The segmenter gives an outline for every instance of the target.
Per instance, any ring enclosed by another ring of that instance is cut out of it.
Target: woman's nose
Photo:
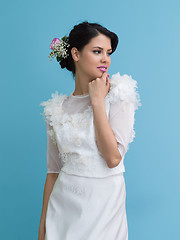
[[[104,55],[103,53],[102,60],[104,62],[109,62],[109,58],[106,53]]]

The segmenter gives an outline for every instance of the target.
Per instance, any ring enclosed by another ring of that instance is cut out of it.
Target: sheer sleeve
[[[137,90],[137,81],[133,79],[131,75],[125,74],[121,76],[119,72],[112,75],[109,94],[108,93],[108,97],[110,104],[110,110],[109,121],[117,141],[119,152],[123,158],[129,148],[129,143],[132,142],[135,136],[134,125],[135,120],[134,115],[135,117],[135,111],[142,105],[140,101],[140,96]]]
[[[53,127],[49,125],[49,124],[46,120],[47,137],[47,173],[59,173],[61,168],[62,168],[62,165],[60,160],[59,151],[57,146],[55,137]]]
[[[118,149],[122,157],[123,158],[129,147],[128,146],[130,142],[132,142],[135,135],[135,132],[133,128],[134,122],[134,114],[135,112],[134,105],[132,102],[128,102],[119,100],[120,101],[114,102],[116,103],[111,104],[110,113],[110,117],[109,121],[112,129],[116,138],[118,146]]]
[[[51,98],[46,101],[41,102],[40,105],[44,107],[44,111],[39,114],[43,115],[44,121],[45,119],[47,134],[47,173],[59,173],[62,166],[63,165],[61,159],[58,147],[56,140],[56,133],[55,135],[54,127],[57,123],[61,115],[61,108],[58,108],[60,107],[63,100],[66,96],[67,95],[60,94],[59,96],[57,90],[52,96]]]

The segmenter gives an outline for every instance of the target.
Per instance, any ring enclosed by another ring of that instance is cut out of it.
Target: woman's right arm
[[[46,214],[48,203],[49,198],[56,180],[60,172],[62,165],[61,160],[60,162],[59,151],[57,145],[56,141],[55,143],[54,131],[52,126],[47,122],[46,121],[47,139],[47,174],[44,189],[43,198],[43,202],[41,215],[39,229],[39,235],[38,240],[45,240],[45,235],[46,231],[45,226]]]
[[[46,231],[45,226],[46,214],[48,202],[49,198],[53,188],[55,182],[59,174],[60,173],[47,173],[47,175],[44,188],[43,198],[43,202],[41,216],[40,220],[39,231],[38,240],[45,240],[45,233]]]

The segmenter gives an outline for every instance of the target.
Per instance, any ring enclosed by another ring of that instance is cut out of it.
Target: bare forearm
[[[108,167],[112,168],[117,166],[120,162],[122,158],[118,149],[117,142],[111,127],[109,123],[106,111],[105,106],[104,100],[100,101],[97,100],[93,102],[92,101],[92,105],[94,117],[94,122],[96,139],[99,151],[100,151],[108,166]]]
[[[41,216],[41,220],[40,224],[44,224],[46,216],[47,207],[49,198],[53,188],[55,182],[59,174],[57,173],[48,173],[46,179],[44,189],[43,198],[43,202]]]

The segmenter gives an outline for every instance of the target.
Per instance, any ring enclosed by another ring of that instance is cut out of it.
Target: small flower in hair
[[[52,58],[52,57],[57,59],[58,62],[62,60],[63,59],[67,58],[70,55],[67,53],[68,49],[67,48],[71,45],[67,42],[69,41],[69,37],[66,37],[66,34],[62,39],[60,38],[55,38],[51,41],[50,48],[51,50],[52,48],[52,52],[49,54],[50,62]]]
[[[54,49],[54,48],[58,43],[59,45],[61,41],[57,38],[54,38],[51,43],[50,47],[53,51]]]

